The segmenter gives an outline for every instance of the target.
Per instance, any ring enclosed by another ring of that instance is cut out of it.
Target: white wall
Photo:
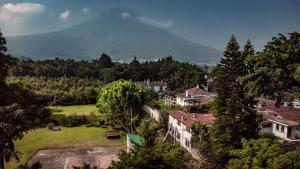
[[[191,145],[191,141],[192,135],[187,129],[189,129],[184,124],[180,122],[179,126],[177,122],[178,120],[169,115],[169,127],[172,127],[173,129],[171,133],[171,136],[177,140],[180,144],[181,146],[185,148],[190,152],[192,151]],[[180,135],[180,137],[179,139],[176,137],[177,131]],[[190,144],[187,147],[186,142],[187,141],[189,141]]]
[[[280,138],[286,139],[287,137],[287,129],[288,131],[287,126],[277,123],[273,122],[272,125],[272,133],[276,136]],[[276,125],[278,124],[279,126],[279,130],[276,129]],[[282,126],[284,128],[283,133],[281,130]]]

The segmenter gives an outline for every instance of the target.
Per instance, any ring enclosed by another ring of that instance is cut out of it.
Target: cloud
[[[124,12],[122,14],[122,18],[126,19],[131,17],[130,13]]]
[[[42,5],[37,3],[6,3],[1,6],[0,7],[0,25],[4,32],[11,35],[22,32],[22,29],[26,22],[31,16],[44,12],[46,8]]]
[[[142,22],[148,24],[158,27],[167,28],[173,26],[174,23],[172,19],[170,19],[166,21],[159,21],[152,18],[144,17],[138,17],[137,19]]]
[[[45,8],[43,5],[35,3],[19,3],[15,4],[11,3],[5,3],[7,4],[3,4],[0,8],[0,22],[3,21],[8,21],[23,20],[21,19],[31,14],[44,12]]]
[[[90,11],[90,9],[86,7],[85,7],[81,10],[85,13],[89,13]]]
[[[71,13],[69,10],[65,10],[64,12],[60,13],[59,18],[62,20],[64,20],[68,19]]]

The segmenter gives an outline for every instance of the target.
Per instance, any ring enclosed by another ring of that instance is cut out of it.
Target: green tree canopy
[[[100,69],[101,68],[111,68],[113,65],[112,61],[109,55],[105,54],[107,53],[102,53],[100,57],[98,62],[99,62]]]
[[[254,169],[252,168],[259,169],[296,169],[300,168],[300,152],[286,152],[281,148],[281,144],[276,140],[266,139],[268,138],[256,139],[258,140],[252,139],[248,140],[244,139],[242,141],[242,148],[231,151],[232,159],[229,161],[228,166],[229,169]]]
[[[278,37],[273,37],[272,41],[268,42],[262,52],[257,53],[254,57],[248,57],[247,61],[252,64],[252,69],[251,73],[243,78],[248,82],[247,87],[249,90],[248,95],[258,96],[263,95],[273,98],[277,100],[278,107],[283,100],[285,95],[288,94],[289,98],[287,99],[300,98],[300,36],[299,32],[289,33],[289,37],[286,37],[280,33]]]
[[[116,162],[113,162],[109,169],[185,169],[189,168],[188,165],[191,159],[189,153],[184,150],[178,145],[171,144],[167,143],[158,143],[151,147],[140,147],[138,150],[134,150],[130,153],[122,152],[119,156],[120,161]]]
[[[110,84],[103,88],[99,94],[97,106],[99,110],[99,112],[105,114],[113,125],[120,126],[125,130],[130,133],[134,132],[142,116],[142,112],[141,108],[148,99],[148,91],[140,86],[136,85],[129,81],[122,80],[118,80]]]

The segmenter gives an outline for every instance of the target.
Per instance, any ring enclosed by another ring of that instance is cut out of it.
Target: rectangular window
[[[285,126],[281,125],[281,132],[284,132],[284,127]]]
[[[186,147],[190,147],[190,142],[187,138],[185,142]]]
[[[276,130],[279,130],[279,124],[276,124]]]

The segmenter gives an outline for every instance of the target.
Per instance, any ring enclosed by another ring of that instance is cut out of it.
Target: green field
[[[125,137],[121,137],[123,139],[111,140],[106,139],[106,131],[111,129],[91,127],[87,127],[84,126],[80,127],[67,128],[63,127],[62,126],[61,131],[51,131],[46,128],[40,128],[29,132],[25,135],[23,139],[16,142],[16,148],[23,154],[20,163],[18,163],[13,160],[6,164],[6,169],[14,169],[20,164],[25,164],[32,155],[39,150],[44,149],[60,148],[81,147],[86,147],[109,146],[118,146],[125,147],[126,143]],[[96,110],[95,105],[81,105],[79,106],[56,106],[50,107],[53,111],[58,110],[62,110],[58,114],[68,115],[75,111],[79,114],[85,114]],[[56,112],[54,112],[55,117]]]
[[[69,106],[51,106],[47,107],[52,111],[52,117],[53,119],[57,119],[61,118],[65,116],[74,115],[72,114],[83,115],[89,115],[91,113],[97,114],[98,113],[97,109],[95,105],[73,105]]]

